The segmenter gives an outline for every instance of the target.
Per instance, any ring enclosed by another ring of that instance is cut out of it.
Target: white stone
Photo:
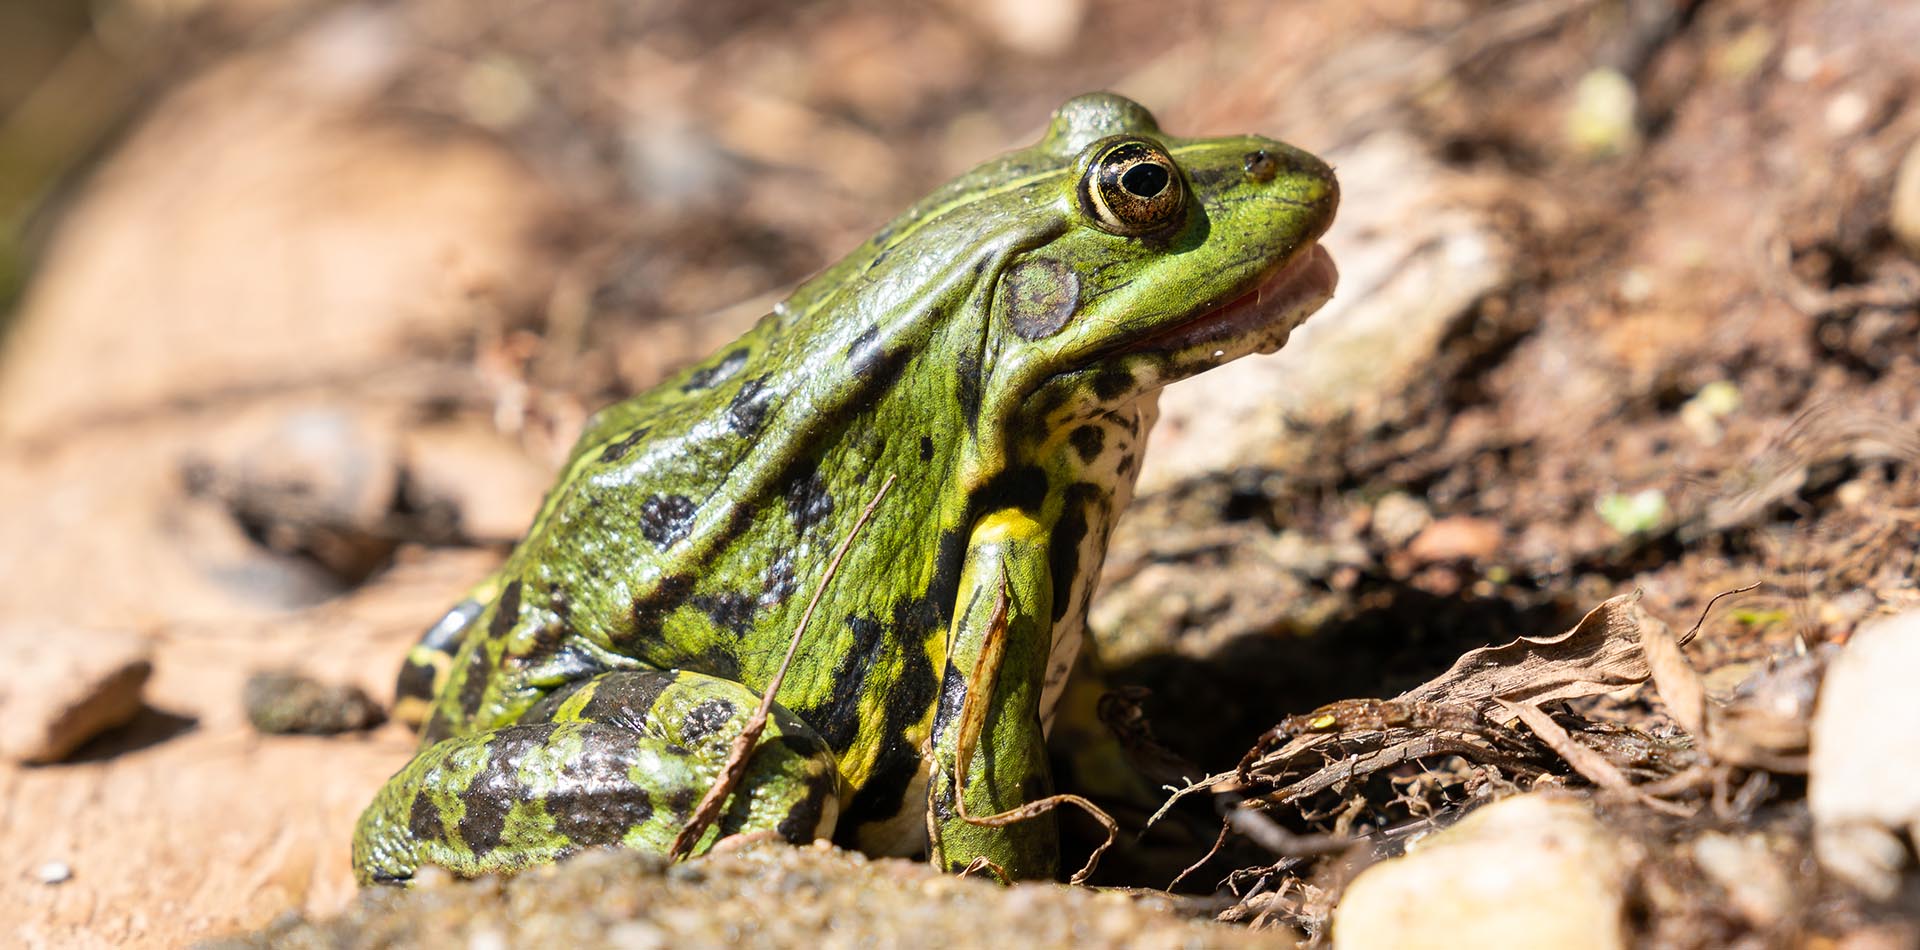
[[[1349,885],[1334,915],[1333,944],[1342,950],[1486,947],[1552,947],[1558,950],[1611,950],[1627,943],[1622,899],[1630,863],[1585,805],[1571,798],[1538,793],[1513,797],[1481,808],[1454,826],[1421,842],[1408,855],[1367,868]]]
[[[1889,225],[1892,232],[1905,246],[1913,258],[1920,259],[1920,140],[1916,140],[1909,148],[1896,174],[1889,215]]]
[[[1920,612],[1910,612],[1861,627],[1830,666],[1822,684],[1812,726],[1809,801],[1815,824],[1815,853],[1822,866],[1875,898],[1888,899],[1898,893],[1900,872],[1907,863],[1907,845],[1920,831],[1920,699],[1911,680],[1920,667]]]

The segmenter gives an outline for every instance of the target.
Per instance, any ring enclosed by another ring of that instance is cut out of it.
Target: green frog
[[[395,712],[424,722],[418,754],[389,780],[358,823],[353,860],[362,882],[405,883],[426,863],[467,875],[515,871],[598,845],[668,854],[773,680],[810,604],[817,607],[738,779],[692,852],[734,835],[831,840],[877,855],[925,855],[944,868],[991,867],[1007,878],[1054,877],[1059,859],[1053,814],[1031,807],[1052,795],[1044,739],[1075,656],[1112,525],[1130,499],[1160,386],[1254,352],[1271,352],[1332,294],[1337,272],[1317,241],[1334,218],[1339,189],[1328,165],[1302,150],[1259,136],[1188,139],[1165,134],[1142,105],[1095,93],[1065,102],[1037,145],[990,160],[933,192],[843,259],[800,286],[742,337],[662,384],[593,415],[527,534],[501,567],[423,636],[402,667]]]

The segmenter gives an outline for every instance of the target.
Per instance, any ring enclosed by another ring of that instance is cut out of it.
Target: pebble
[[[1913,672],[1920,667],[1920,610],[1871,623],[1858,630],[1830,665],[1821,687],[1812,727],[1808,802],[1814,821],[1814,852],[1822,867],[1874,898],[1886,901],[1898,895],[1902,870],[1908,865],[1909,848],[1920,836],[1920,729],[1920,692],[1912,687]]]
[[[1399,548],[1409,543],[1433,522],[1432,513],[1424,503],[1403,492],[1392,492],[1380,498],[1373,506],[1371,522],[1374,534],[1389,548]]]
[[[1726,893],[1729,903],[1757,927],[1771,927],[1796,904],[1797,898],[1788,870],[1759,835],[1736,836],[1709,831],[1690,842],[1694,861],[1704,874]]]
[[[71,880],[73,873],[71,867],[63,861],[49,861],[39,866],[36,870],[36,876],[40,883],[51,886],[61,884]]]
[[[1828,133],[1836,138],[1850,136],[1858,133],[1870,117],[1872,106],[1868,98],[1857,91],[1849,90],[1837,94],[1828,103],[1823,116]]]
[[[252,674],[244,685],[242,702],[251,724],[261,733],[330,735],[370,728],[384,721],[384,711],[361,689],[355,685],[325,683],[296,671],[265,671]]]
[[[1425,564],[1459,561],[1481,561],[1491,558],[1499,549],[1504,532],[1498,523],[1488,519],[1469,516],[1452,516],[1434,522],[1419,533],[1407,547],[1407,552],[1415,561]]]
[[[1566,117],[1566,133],[1569,143],[1580,152],[1596,158],[1632,153],[1640,147],[1641,135],[1637,123],[1638,91],[1631,79],[1614,69],[1596,69],[1583,76],[1575,88],[1574,101]]]
[[[1896,174],[1891,202],[1889,226],[1893,234],[1915,259],[1920,259],[1920,140],[1916,140],[1909,148]]]
[[[1554,947],[1563,950],[1599,950],[1625,946],[1624,896],[1630,863],[1585,805],[1572,798],[1539,793],[1512,797],[1481,808],[1458,823],[1416,845],[1406,856],[1371,866],[1359,874],[1348,887],[1333,917],[1333,944],[1345,950],[1487,947]]]

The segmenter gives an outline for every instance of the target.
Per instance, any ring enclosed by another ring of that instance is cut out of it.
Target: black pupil
[[[1164,191],[1170,180],[1170,176],[1167,170],[1159,165],[1150,163],[1141,163],[1132,167],[1121,176],[1120,183],[1125,190],[1139,198],[1152,198]]]

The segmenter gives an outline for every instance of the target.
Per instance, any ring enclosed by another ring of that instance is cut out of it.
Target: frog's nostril
[[[1278,169],[1278,162],[1266,149],[1257,149],[1244,155],[1243,167],[1248,177],[1257,182],[1269,182],[1276,176]]]

